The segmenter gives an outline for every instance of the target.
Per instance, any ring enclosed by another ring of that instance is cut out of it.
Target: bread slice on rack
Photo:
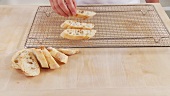
[[[61,28],[70,29],[85,29],[90,30],[94,28],[94,24],[88,23],[82,23],[72,20],[66,20],[65,22],[61,24]]]
[[[42,50],[40,49],[38,49],[32,48],[32,50],[40,64],[42,68],[49,68],[48,62],[47,61]]]
[[[24,49],[20,51],[19,51],[13,56],[12,61],[14,64],[17,64],[17,68],[22,70],[26,76],[36,76],[40,74],[40,68],[36,58],[35,57],[33,53],[30,49]],[[16,69],[16,65],[15,68],[13,65],[13,69],[14,68]],[[16,57],[18,58],[15,58]]]
[[[67,29],[63,31],[60,35],[61,37],[72,40],[86,40],[91,38],[95,36],[96,30],[88,30],[74,29]]]
[[[76,49],[67,49],[61,48],[57,50],[69,56],[79,53],[80,53],[80,50]]]
[[[41,47],[41,49],[49,65],[50,69],[55,69],[61,67],[59,65],[55,60],[50,53],[45,47]]]
[[[60,52],[56,49],[51,47],[47,48],[47,49],[50,53],[55,59],[56,60],[62,63],[66,64],[68,61],[68,56]]]
[[[96,12],[90,11],[81,10],[77,9],[76,12],[75,18],[76,17],[77,18],[81,18],[86,19],[91,18],[96,15]]]

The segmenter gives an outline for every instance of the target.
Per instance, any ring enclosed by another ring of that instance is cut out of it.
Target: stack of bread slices
[[[12,66],[13,68],[22,70],[23,73],[27,76],[36,76],[40,74],[40,68],[53,69],[61,68],[60,67],[59,63],[66,64],[68,60],[68,56],[70,56],[76,54],[80,52],[78,49],[57,49],[50,47],[47,48],[43,47],[39,47],[41,48],[36,48],[24,49],[17,52],[16,52],[12,58]]]
[[[72,20],[66,20],[65,22],[61,24],[61,28],[62,28],[66,29],[60,34],[61,37],[72,40],[86,40],[91,38],[94,37],[94,36],[96,32],[96,30],[93,30],[94,26],[94,24],[90,23],[83,23]],[[77,10],[77,13],[75,17],[80,18],[86,19],[91,18],[95,15],[96,15],[96,13],[91,11],[89,11]]]

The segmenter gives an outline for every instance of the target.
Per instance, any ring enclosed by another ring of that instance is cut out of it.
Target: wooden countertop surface
[[[113,48],[109,48],[81,49],[81,54],[75,55],[70,57],[68,64],[62,65],[60,69],[54,70],[42,70],[40,75],[36,77],[27,77],[21,73],[21,72],[11,68],[11,58],[14,53],[18,50],[23,48],[23,44],[25,35],[29,30],[33,20],[33,18],[38,7],[39,6],[23,6],[25,5],[13,6],[1,5],[0,8],[0,95],[3,96],[51,96],[56,95],[61,96],[104,96],[102,95],[111,96],[170,96],[170,48]],[[170,21],[163,10],[160,4],[154,4],[166,25],[170,30]]]

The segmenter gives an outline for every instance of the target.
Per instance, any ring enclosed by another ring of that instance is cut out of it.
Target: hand
[[[50,4],[51,4],[53,10],[60,15],[67,17],[71,16],[76,15],[76,4],[75,0],[50,0]]]
[[[159,3],[159,0],[146,0],[147,3]]]

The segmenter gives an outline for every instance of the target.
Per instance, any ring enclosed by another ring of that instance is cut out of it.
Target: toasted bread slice
[[[91,38],[95,35],[96,31],[97,30],[87,30],[73,29],[67,29],[63,31],[60,35],[61,37],[72,40],[86,40]]]
[[[24,49],[22,50],[21,50],[15,53],[13,56],[11,62],[12,60],[12,67],[15,69],[22,69],[20,67],[21,61],[19,60],[20,58],[21,53],[26,50]]]
[[[56,49],[54,48],[51,47],[47,48],[47,49],[54,58],[58,61],[62,63],[66,64],[68,60],[68,56],[60,52]]]
[[[41,49],[37,49],[33,48],[32,51],[33,49],[33,53],[34,53],[42,68],[49,68],[48,62],[47,61],[44,55],[42,50]]]
[[[44,47],[42,47],[41,50],[42,50],[45,57],[49,65],[50,69],[55,69],[61,67],[59,65],[52,56],[48,50]]]
[[[57,50],[69,56],[76,54],[80,52],[80,50],[76,49],[65,49],[61,48]]]
[[[21,70],[23,71],[26,76],[36,76],[40,74],[40,68],[36,58],[33,53],[30,49],[26,49],[23,51],[22,52],[20,55],[19,60],[21,62],[20,65]]]
[[[75,17],[77,18],[81,18],[86,19],[91,18],[96,15],[96,12],[90,11],[80,10],[76,10],[76,14]]]
[[[65,22],[61,24],[61,28],[70,29],[83,29],[92,30],[90,29],[94,28],[94,24],[88,23],[81,23],[76,21],[70,20],[66,20]]]

